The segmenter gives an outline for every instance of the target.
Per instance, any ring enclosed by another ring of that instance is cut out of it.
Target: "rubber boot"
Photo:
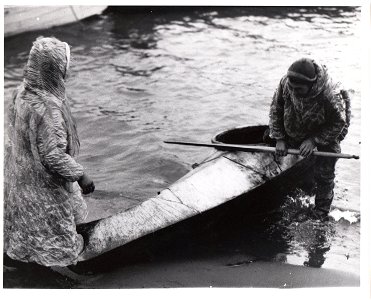
[[[328,214],[330,210],[333,199],[333,195],[331,198],[324,199],[318,198],[316,196],[315,202],[315,206],[312,212],[313,217],[321,221],[328,221],[329,219]]]

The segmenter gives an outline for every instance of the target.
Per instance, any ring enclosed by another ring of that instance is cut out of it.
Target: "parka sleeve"
[[[282,96],[283,92],[283,82],[284,78],[282,78],[280,82],[278,87],[275,92],[273,98],[270,108],[269,119],[269,126],[270,132],[269,136],[273,139],[279,140],[280,139],[284,139],[285,137],[284,122],[284,100]]]
[[[325,104],[325,109],[326,121],[324,125],[320,131],[313,137],[315,144],[325,145],[329,144],[337,140],[340,135],[345,127],[347,123],[346,118],[347,118],[346,113],[346,106],[345,102],[340,93],[337,93],[330,101],[328,98]]]
[[[52,173],[60,176],[66,180],[72,182],[77,181],[84,173],[82,166],[75,161],[73,157],[66,153],[67,145],[67,133],[61,112],[57,109],[47,112],[40,118],[37,130],[37,138],[36,142],[41,162],[48,171]]]

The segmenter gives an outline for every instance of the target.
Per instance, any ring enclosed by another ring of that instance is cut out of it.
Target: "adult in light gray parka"
[[[84,172],[83,167],[72,158],[79,151],[79,141],[75,125],[65,93],[65,80],[70,58],[69,45],[54,38],[39,38],[33,44],[25,70],[23,82],[17,90],[10,106],[8,133],[9,142],[6,149],[5,168],[4,229],[4,250],[10,258],[24,262],[32,262],[47,266],[66,266],[76,263],[78,255],[83,249],[83,239],[76,231],[76,224],[83,221],[87,214],[87,206],[82,197],[79,184],[84,194],[94,191],[94,184]]]

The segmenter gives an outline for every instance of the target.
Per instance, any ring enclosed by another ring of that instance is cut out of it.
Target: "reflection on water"
[[[193,164],[201,161],[210,154],[210,150],[188,147],[165,146],[162,141],[170,138],[185,139],[207,142],[218,131],[245,124],[266,124],[272,95],[281,77],[293,61],[302,56],[318,58],[327,65],[332,76],[341,81],[352,90],[352,122],[348,136],[342,145],[343,152],[359,154],[360,132],[360,40],[358,34],[360,9],[349,7],[334,8],[296,7],[234,7],[171,9],[148,8],[141,11],[134,7],[127,11],[109,10],[104,14],[79,23],[48,30],[23,34],[5,40],[4,81],[5,109],[15,87],[20,83],[24,66],[33,41],[40,35],[52,35],[70,44],[73,58],[68,86],[68,94],[77,123],[82,146],[79,159],[93,179],[99,192],[88,198],[90,210],[89,220],[100,218],[123,210],[152,196],[188,172]],[[303,245],[298,236],[292,235],[292,222],[282,224],[272,221],[271,225],[260,225],[273,233],[265,239],[258,235],[251,244],[250,253],[266,253],[266,257],[302,265],[306,259],[308,265],[323,263],[322,267],[337,268],[359,272],[359,222],[349,225],[340,221],[325,230],[326,235],[309,228],[314,237],[305,236],[312,244]],[[338,162],[334,206],[359,211],[359,183],[360,161],[342,160]],[[241,236],[230,249],[237,247]]]
[[[311,267],[320,267],[324,264],[325,260],[325,256],[326,254],[330,249],[331,244],[329,242],[327,236],[328,229],[326,228],[321,228],[314,231],[314,236],[313,243],[310,244],[308,250],[308,260],[304,262],[304,265]]]

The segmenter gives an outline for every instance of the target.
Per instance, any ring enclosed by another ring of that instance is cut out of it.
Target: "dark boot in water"
[[[325,222],[330,220],[329,219],[328,212],[315,208],[310,212],[310,216],[313,220],[317,220]]]
[[[329,219],[328,213],[329,213],[333,198],[333,195],[331,198],[325,199],[316,198],[315,201],[315,206],[313,210],[311,212],[312,218],[322,221],[328,221]]]

